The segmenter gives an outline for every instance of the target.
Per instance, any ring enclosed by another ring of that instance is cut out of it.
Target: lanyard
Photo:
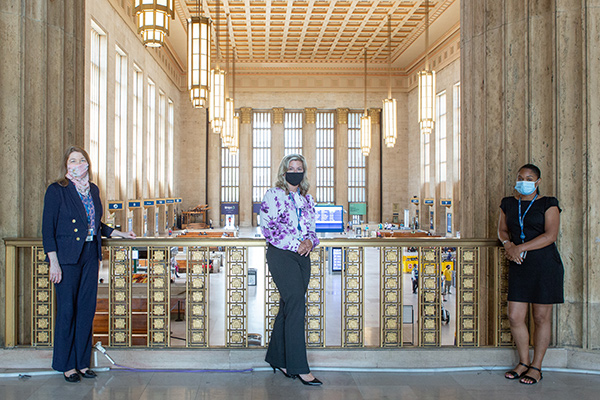
[[[518,206],[519,204],[518,212],[519,212],[518,216],[520,228],[521,231],[520,238],[524,244],[525,235],[524,232],[524,218],[538,196],[538,194],[535,195],[535,196],[528,207],[523,215],[521,213],[521,200],[520,196],[519,199]]]
[[[302,231],[301,230],[300,220],[301,216],[301,209],[297,207],[296,203],[293,197],[291,191],[289,194],[289,197],[296,210],[298,221],[297,229],[299,234],[301,234]]]

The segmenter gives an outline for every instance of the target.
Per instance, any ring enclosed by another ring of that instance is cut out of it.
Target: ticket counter
[[[166,223],[166,229],[167,233],[170,229],[175,229],[176,225],[175,201],[175,199],[173,198],[167,198],[166,201],[166,209],[165,213]]]
[[[157,235],[165,234],[168,230],[167,218],[166,216],[167,210],[166,203],[166,199],[156,199],[155,202],[156,202],[155,209],[156,210],[155,217],[155,231]]]
[[[142,200],[131,200],[126,204],[128,204],[127,211],[127,225],[128,231],[132,230],[139,236],[145,236],[144,232],[144,225],[145,216],[144,218],[145,211],[142,207]]]
[[[106,220],[107,225],[119,230],[123,230],[125,219],[124,201],[113,200],[109,200],[108,203],[108,214]]]
[[[144,229],[143,228],[144,236],[154,236],[156,231],[155,226],[156,226],[155,207],[155,200],[143,200],[143,207]]]

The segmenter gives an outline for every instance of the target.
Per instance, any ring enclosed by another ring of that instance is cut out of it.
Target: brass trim
[[[109,289],[108,298],[109,304],[108,308],[109,312],[109,328],[108,336],[109,346],[120,347],[130,347],[132,343],[132,277],[131,254],[131,247],[121,246],[109,248]]]
[[[343,249],[345,255],[344,260],[344,267],[342,271],[342,347],[364,347],[364,281],[363,277],[364,265],[364,247],[348,247]]]
[[[226,268],[227,272],[226,295],[226,347],[248,347],[247,316],[247,247],[237,246],[227,248],[226,253],[227,264]]]
[[[510,328],[510,323],[508,319],[508,278],[509,262],[505,255],[504,248],[496,248],[494,254],[494,267],[496,274],[494,295],[496,307],[496,329],[494,329],[495,335],[495,346],[500,347],[513,347],[513,340]]]
[[[31,326],[31,344],[35,347],[49,347],[53,345],[55,316],[54,309],[54,285],[50,280],[50,268],[49,263],[45,261],[46,256],[42,247],[34,246],[32,249],[32,279]]]
[[[345,247],[352,246],[375,247],[387,246],[410,247],[432,247],[436,246],[445,247],[498,247],[500,242],[496,239],[473,239],[439,238],[424,237],[402,238],[386,237],[388,238],[342,238],[336,239],[324,238],[320,240],[320,247]],[[235,246],[262,247],[266,245],[264,238],[209,238],[187,237],[168,238],[169,246]],[[144,237],[133,240],[120,238],[102,239],[102,246],[130,246],[143,247],[164,244],[166,238],[156,237]],[[6,246],[25,247],[42,246],[42,238],[8,238],[4,240]]]
[[[324,273],[325,257],[325,248],[319,247],[310,252],[310,278],[306,298],[306,343],[307,347],[314,347],[321,348],[325,347],[325,326],[326,322],[325,315],[325,277]]]
[[[147,294],[148,347],[170,347],[170,306],[171,302],[170,289],[170,247],[148,247]]]
[[[209,290],[210,286],[210,249],[207,247],[188,247],[186,255],[186,328],[186,347],[209,347],[209,304],[210,294]]]
[[[265,338],[264,345],[268,346],[271,336],[275,319],[279,311],[280,303],[280,294],[269,270],[266,255],[267,247],[265,247],[265,323]]]
[[[5,239],[5,323],[5,345],[10,348],[16,346],[17,330],[17,275],[17,271],[16,246],[13,244],[8,244]]]
[[[439,347],[441,344],[441,295],[440,254],[441,248],[425,247],[419,249],[419,345],[421,347]]]
[[[481,255],[478,248],[457,248],[457,253],[455,269],[456,275],[457,316],[456,323],[456,339],[457,347],[479,347],[479,322],[479,274]]]
[[[402,247],[382,247],[380,250],[380,263],[381,267],[380,288],[380,347],[403,347],[403,281],[402,258]]]

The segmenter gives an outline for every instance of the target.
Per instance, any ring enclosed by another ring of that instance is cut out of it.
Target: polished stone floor
[[[471,399],[538,399],[553,400],[574,399],[579,400],[598,399],[600,391],[600,375],[551,371],[545,371],[543,380],[537,385],[529,386],[506,380],[500,370],[483,370],[464,372],[423,373],[361,372],[345,372],[313,371],[325,384],[321,387],[305,387],[299,381],[285,378],[282,374],[263,371],[240,373],[136,372],[120,371],[100,372],[98,378],[87,380],[74,384],[65,382],[60,375],[45,375],[22,379],[15,377],[2,377],[8,371],[0,369],[0,400],[53,399],[67,400],[74,399],[169,399],[186,400],[205,399],[209,400],[234,399],[422,399],[466,400]]]

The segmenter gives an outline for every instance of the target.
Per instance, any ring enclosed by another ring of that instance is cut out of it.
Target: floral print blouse
[[[268,243],[280,249],[296,252],[301,242],[307,239],[311,240],[314,249],[319,243],[315,230],[315,207],[313,198],[309,195],[303,196],[298,192],[287,195],[283,189],[275,187],[268,190],[265,194],[262,201],[260,213],[260,224],[262,233]]]

